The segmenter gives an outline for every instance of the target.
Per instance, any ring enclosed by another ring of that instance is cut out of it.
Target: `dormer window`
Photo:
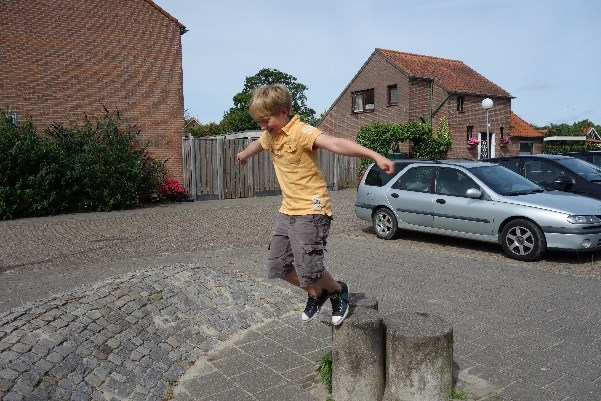
[[[355,113],[369,112],[373,112],[375,107],[374,102],[374,88],[366,90],[352,92],[352,111]]]

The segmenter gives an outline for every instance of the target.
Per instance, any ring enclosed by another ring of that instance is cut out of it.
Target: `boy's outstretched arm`
[[[236,158],[238,162],[243,165],[247,162],[249,158],[260,153],[264,150],[259,141],[260,140],[255,140],[249,144],[245,149],[237,154]]]
[[[335,137],[325,134],[321,134],[315,139],[314,146],[328,150],[333,153],[348,156],[370,159],[374,160],[379,167],[388,174],[393,174],[395,167],[394,162],[376,152],[348,139]]]

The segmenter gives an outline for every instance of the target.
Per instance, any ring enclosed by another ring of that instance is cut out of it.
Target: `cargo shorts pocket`
[[[303,276],[308,279],[321,277],[324,273],[324,253],[326,249],[325,245],[321,242],[319,243],[308,243],[302,244],[302,263],[304,267],[303,272]]]

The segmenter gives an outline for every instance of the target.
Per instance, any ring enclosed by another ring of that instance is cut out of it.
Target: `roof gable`
[[[587,131],[586,136],[588,138],[596,140],[601,140],[601,138],[598,133],[594,127],[590,127]]]
[[[381,55],[392,64],[398,68],[401,72],[410,78],[432,79],[449,92],[454,93],[506,97],[512,97],[510,93],[501,88],[472,69],[461,61],[401,52],[377,48],[375,51]]]
[[[148,3],[158,10],[161,13],[174,22],[179,25],[180,29],[180,31],[182,34],[186,32],[187,31],[184,25],[179,22],[176,18],[167,12],[162,8],[156,4],[153,0],[143,0]]]
[[[510,117],[510,132],[511,136],[521,137],[540,138],[544,137],[544,133],[530,125],[518,116],[513,112],[511,112]]]

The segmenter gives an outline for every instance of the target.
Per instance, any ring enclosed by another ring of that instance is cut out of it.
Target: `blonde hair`
[[[253,91],[249,106],[249,112],[252,117],[257,120],[268,115],[274,115],[280,113],[283,109],[290,113],[292,106],[292,97],[291,93],[285,85],[281,84],[273,84],[271,85],[265,85],[258,88]]]

